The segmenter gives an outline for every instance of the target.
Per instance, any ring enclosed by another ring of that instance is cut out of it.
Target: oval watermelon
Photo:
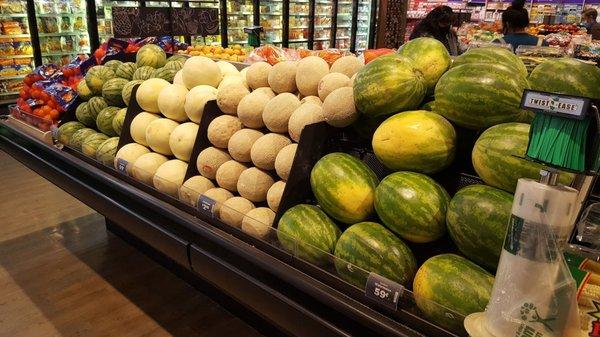
[[[95,156],[96,159],[105,165],[113,166],[115,155],[116,157],[118,143],[119,141],[119,137],[111,137],[106,140],[99,145],[96,151]]]
[[[560,58],[558,59],[548,59],[537,66],[531,73],[529,79],[532,89],[541,91],[600,99],[600,69],[594,65],[588,64],[576,59],[570,58]]]
[[[101,111],[108,106],[107,102],[102,97],[96,96],[97,97],[92,97],[88,102],[88,108],[90,115],[94,120],[94,126],[97,117],[100,112]]]
[[[336,243],[341,233],[339,229],[331,219],[319,208],[313,205],[301,204],[288,209],[283,215],[279,221],[277,235],[279,241],[283,247],[297,257],[318,265],[323,265],[331,261],[329,254],[333,254]]]
[[[94,116],[91,115],[89,108],[88,102],[84,102],[77,106],[75,114],[76,115],[76,119],[83,124],[88,127],[94,127],[96,122]]]
[[[178,70],[173,69],[169,69],[165,67],[161,68],[159,68],[154,71],[152,75],[152,78],[160,78],[165,80],[171,83],[173,82],[174,77]]]
[[[135,71],[137,70],[137,66],[135,63],[131,62],[125,62],[120,65],[115,72],[116,76],[123,78],[127,80],[131,80]]]
[[[122,88],[129,82],[125,79],[119,78],[117,77],[106,81],[102,88],[102,96],[105,100],[108,105],[115,106],[123,106],[124,104],[122,96]]]
[[[310,181],[312,190],[319,204],[328,215],[343,223],[352,224],[365,220],[373,214],[373,203],[376,187],[379,182],[374,172],[365,164],[358,159],[348,154],[339,152],[326,155],[315,164],[311,172]]]
[[[505,191],[485,185],[472,185],[461,189],[454,196],[450,202],[446,216],[447,228],[452,239],[463,254],[471,260],[483,267],[495,273],[502,249],[513,202],[513,196]]]
[[[543,165],[523,159],[528,145],[530,124],[521,123],[504,123],[490,128],[484,131],[480,136],[473,147],[472,156],[472,162],[476,172],[486,184],[499,188],[511,193],[514,193],[519,178],[529,178],[538,180],[540,170]],[[560,184],[568,185],[573,181],[574,175],[561,172],[559,179]]]
[[[129,106],[130,101],[133,88],[136,85],[143,83],[143,80],[133,80],[129,82],[123,87],[121,94],[123,100],[126,106]]]
[[[177,71],[178,71],[183,68],[184,61],[180,60],[176,60],[174,61],[168,61],[163,68],[170,69]]]
[[[101,111],[98,115],[96,120],[96,124],[99,131],[107,135],[108,136],[113,137],[117,135],[117,134],[113,128],[112,125],[113,120],[120,108],[116,107],[109,106]]]
[[[78,95],[82,100],[87,101],[94,96],[93,95],[93,94],[87,85],[85,80],[83,79],[81,80],[80,80],[77,86],[77,91]]]
[[[166,62],[166,54],[162,48],[157,45],[153,44],[146,44],[140,48],[137,52],[136,57],[136,64],[140,67],[145,66],[149,66],[153,68],[159,68],[164,66]]]
[[[485,270],[464,258],[453,254],[442,254],[429,259],[418,269],[413,282],[413,292],[417,306],[427,317],[438,324],[455,332],[462,332],[464,316],[477,312],[483,312],[490,298],[494,281],[494,277]]]
[[[146,80],[152,78],[155,69],[149,66],[141,66],[136,69],[132,77],[132,80]]]
[[[79,130],[85,128],[85,125],[77,121],[71,121],[66,123],[65,123],[60,126],[57,131],[57,140],[61,143],[67,145],[69,145],[70,141],[71,138],[74,133]]]
[[[441,42],[433,38],[427,37],[421,37],[409,41],[400,47],[398,54],[406,57],[412,60],[414,67],[420,71],[423,75],[428,94],[433,94],[435,86],[439,79],[449,68],[452,62],[449,52]]]
[[[487,46],[489,47],[474,48],[470,49],[466,52],[456,58],[452,64],[452,67],[456,67],[468,63],[482,63],[501,64],[514,69],[516,73],[515,75],[519,75],[524,78],[528,77],[528,72],[526,67],[521,58],[505,48],[494,46]]]
[[[111,69],[116,73],[116,72],[118,68],[123,62],[118,60],[111,60],[105,63],[104,62],[104,67],[105,66]]]
[[[90,68],[87,72],[84,78],[88,87],[94,95],[101,95],[102,87],[106,81],[116,76],[114,72],[111,68],[105,66],[97,65]]]
[[[396,172],[385,177],[376,189],[375,198],[375,208],[380,218],[386,226],[405,240],[418,243],[432,242],[442,237],[446,231],[446,213],[450,198],[445,189],[432,179],[425,175],[414,172]]]
[[[390,115],[401,111],[412,110],[418,107],[425,96],[426,90],[425,80],[421,72],[416,69],[410,59],[396,54],[390,54],[377,58],[360,69],[356,75],[353,86],[354,99],[357,109],[369,118],[375,118]]]
[[[112,124],[112,126],[115,131],[117,135],[120,135],[121,133],[125,118],[127,110],[128,109],[124,108],[119,110],[113,119]]]
[[[394,170],[407,170],[430,174],[438,172],[450,165],[454,159],[456,144],[456,133],[453,127],[448,121],[437,113],[422,111],[408,111],[400,113],[388,118],[378,127],[373,136],[372,141],[373,150],[378,159],[388,168]]]
[[[373,272],[406,286],[411,283],[417,269],[416,261],[411,251],[404,242],[380,224],[372,222],[362,222],[353,225],[344,231],[338,240],[335,249],[335,265],[339,275],[345,280],[361,288],[365,287],[369,271]]]
[[[80,129],[73,134],[70,141],[70,145],[71,147],[81,151],[81,147],[84,140],[89,136],[97,133],[97,131],[93,129],[89,128],[82,128],[84,129]]]
[[[109,138],[109,137],[102,133],[95,133],[97,134],[92,134],[85,138],[81,145],[81,149],[84,154],[89,157],[95,158],[96,151],[99,146],[105,141]]]
[[[528,88],[527,84],[525,79],[515,74],[514,70],[500,64],[482,63],[468,63],[459,66],[453,67],[440,78],[435,90],[435,111],[458,125],[466,128],[478,130],[501,123],[517,121],[525,121],[531,118],[531,114],[520,108],[521,99],[523,90]]]

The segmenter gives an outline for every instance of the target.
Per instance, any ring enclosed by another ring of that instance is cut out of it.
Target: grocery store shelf
[[[290,16],[303,16],[307,17],[310,15],[307,13],[290,13]]]
[[[260,13],[260,15],[273,16],[280,16],[283,14],[281,13]]]
[[[29,58],[33,58],[33,55],[3,55],[5,56],[0,56],[0,59],[16,59]]]
[[[329,25],[321,25],[319,26],[315,26],[315,28],[324,29],[329,29],[332,27]]]
[[[306,39],[290,39],[289,42],[292,43],[305,43],[309,41]]]
[[[289,29],[307,29],[310,27],[306,26],[298,26],[294,27],[290,27]]]
[[[42,37],[51,37],[68,36],[81,35],[88,34],[85,32],[61,32],[59,33],[39,33],[39,36]]]
[[[339,37],[336,37],[336,40],[341,40],[350,39],[350,36],[343,36]]]
[[[350,25],[346,25],[340,26],[338,24],[337,28],[351,28],[351,26]]]
[[[236,44],[246,44],[249,42],[246,40],[239,40],[237,41],[229,41],[229,43]]]
[[[22,79],[27,75],[17,75],[15,76],[0,76],[0,81],[3,80],[11,80]]]
[[[27,14],[21,13],[12,13],[10,14],[0,14],[0,18],[26,18],[27,16]]]
[[[42,53],[42,57],[54,56],[71,55],[86,54],[89,52],[80,51],[78,52],[75,51],[71,52],[58,52]]]
[[[367,33],[358,33],[355,35],[360,36],[366,36],[369,34]]]
[[[231,15],[253,15],[253,13],[251,12],[229,12],[226,14]]]
[[[14,34],[10,35],[0,35],[0,38],[28,38],[31,36],[28,34]]]
[[[8,96],[17,95],[20,93],[17,91],[15,92],[0,92],[0,96]]]
[[[331,38],[327,37],[325,38],[315,38],[314,41],[327,41]]]

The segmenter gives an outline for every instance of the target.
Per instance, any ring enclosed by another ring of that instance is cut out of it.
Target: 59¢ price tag
[[[374,300],[379,303],[395,310],[397,309],[398,303],[404,289],[403,286],[378,274],[371,272],[368,277],[365,289],[365,295],[369,298]]]

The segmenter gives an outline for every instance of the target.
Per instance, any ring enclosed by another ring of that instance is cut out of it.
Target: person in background
[[[453,14],[453,10],[447,6],[438,6],[428,13],[426,17],[417,24],[410,36],[410,40],[422,37],[429,37],[434,38],[443,43],[451,55],[455,56],[458,55],[459,45],[457,36],[451,26]]]
[[[597,10],[593,8],[586,8],[582,13],[582,22],[587,29],[587,33],[592,35],[592,40],[600,40],[600,23],[597,22],[597,18],[598,14]]]
[[[527,33],[525,30],[529,24],[529,14],[524,7],[525,3],[525,0],[514,0],[511,5],[502,14],[502,27],[504,36],[502,38],[492,41],[498,43],[509,43],[515,52],[519,45],[543,46],[547,46],[548,45],[543,39]]]

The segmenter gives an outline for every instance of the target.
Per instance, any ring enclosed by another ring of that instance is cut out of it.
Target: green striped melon
[[[85,125],[77,121],[71,121],[63,124],[58,128],[57,133],[57,139],[61,144],[69,145],[72,135],[77,131],[81,129],[85,128]]]
[[[414,67],[422,73],[425,81],[425,85],[429,94],[433,94],[435,86],[440,77],[448,70],[452,62],[450,55],[444,44],[434,38],[426,37],[421,37],[409,41],[400,47],[397,53],[412,60]]]
[[[430,101],[428,102],[423,104],[419,109],[420,110],[430,111],[434,111],[434,107],[435,101]]]
[[[174,77],[178,70],[177,70],[164,67],[163,68],[159,68],[155,70],[152,74],[152,78],[160,78],[172,83],[174,79]]]
[[[93,94],[92,92],[87,85],[85,80],[83,79],[78,82],[77,89],[78,97],[85,101],[88,101],[92,96],[93,98]]]
[[[95,158],[96,151],[99,146],[110,137],[102,133],[95,133],[97,134],[92,134],[85,138],[81,145],[81,149],[84,154],[89,157]]]
[[[600,99],[600,68],[573,58],[560,58],[556,59],[548,59],[543,62],[534,68],[529,77],[532,89],[540,91]]]
[[[95,119],[90,112],[89,106],[88,102],[83,102],[77,106],[75,113],[76,119],[83,124],[88,127],[94,127],[95,125]]]
[[[143,80],[133,80],[129,82],[128,82],[123,88],[121,93],[123,101],[124,101],[125,105],[129,106],[131,97],[132,91],[135,85],[137,85],[143,83]]]
[[[82,128],[84,129],[80,129],[73,134],[71,138],[70,143],[69,145],[73,148],[80,150],[83,142],[87,137],[93,134],[96,134],[97,132],[96,130],[89,128]]]
[[[462,253],[468,258],[483,267],[495,273],[504,241],[513,201],[513,195],[499,189],[490,186],[477,184],[463,188],[456,193],[450,202],[446,216],[446,221],[449,234]]]
[[[163,68],[170,69],[177,71],[183,68],[184,61],[182,60],[174,60],[176,61],[171,61],[167,62]]]
[[[178,54],[176,54],[171,56],[167,59],[167,63],[170,62],[177,61],[181,61],[179,62],[185,63],[185,61],[189,58],[184,55]]]
[[[319,204],[328,215],[341,222],[351,224],[365,220],[373,214],[374,209],[373,204],[376,186],[379,182],[374,172],[365,164],[358,159],[348,154],[338,152],[326,155],[315,164],[311,172],[310,181],[312,190]]]
[[[103,65],[105,66],[112,69],[116,74],[117,70],[119,67],[123,62],[118,60],[111,60],[107,62]]]
[[[113,120],[120,108],[116,107],[109,106],[101,111],[98,115],[96,120],[96,124],[99,131],[107,135],[108,136],[113,137],[117,135],[117,134],[113,128],[112,125]]]
[[[88,87],[94,95],[101,95],[102,87],[106,81],[116,76],[114,72],[111,68],[101,65],[97,65],[90,68],[87,72],[84,78]]]
[[[475,130],[482,129],[501,123],[517,121],[525,121],[531,119],[531,114],[520,108],[521,99],[523,90],[528,88],[527,80],[516,74],[514,70],[501,64],[483,63],[468,63],[452,68],[441,77],[435,89],[435,112],[442,115],[459,126]]]
[[[416,261],[411,251],[404,242],[380,224],[372,222],[363,222],[352,225],[344,231],[338,240],[335,249],[335,266],[338,273],[343,279],[361,288],[365,287],[369,271],[378,274],[405,286],[411,284],[417,269]]]
[[[378,159],[388,168],[394,170],[410,170],[429,174],[438,172],[450,165],[454,159],[456,144],[456,133],[453,126],[439,114],[423,110],[419,111],[410,111],[399,113],[388,118],[378,127],[373,136],[372,141],[373,150]]]
[[[465,258],[452,254],[442,254],[429,259],[418,269],[413,282],[413,292],[417,306],[427,318],[440,325],[455,332],[464,333],[463,326],[464,317],[472,313],[484,311],[489,301],[495,277],[483,269]]]
[[[109,138],[99,145],[96,151],[95,156],[96,159],[105,165],[111,166],[112,168],[117,151],[119,137],[112,137]]]
[[[519,178],[529,178],[538,180],[540,176],[539,173],[542,165],[524,159],[528,143],[530,125],[523,123],[504,123],[490,128],[486,130],[480,135],[473,148],[472,155],[472,161],[474,169],[484,182],[489,185],[499,188],[511,193],[514,193]],[[559,174],[559,182],[566,185],[570,184],[574,177],[572,174],[564,173]]]
[[[149,66],[153,68],[159,68],[164,66],[166,62],[166,54],[163,49],[159,46],[154,44],[146,44],[139,49],[136,55],[136,64],[140,67],[145,66]]]
[[[104,108],[108,107],[108,105],[106,101],[102,97],[96,96],[97,97],[92,97],[88,102],[88,108],[90,115],[94,120],[94,126],[98,115]]]
[[[146,80],[152,78],[155,69],[149,66],[141,66],[136,69],[132,77],[132,80]]]
[[[450,198],[444,188],[428,176],[419,173],[405,171],[391,174],[384,178],[376,189],[375,198],[375,208],[379,218],[383,221],[384,225],[404,239],[416,243],[432,242],[442,237],[446,232],[446,213]]]
[[[456,67],[468,63],[483,63],[502,64],[515,70],[515,75],[519,75],[522,77],[527,77],[528,73],[527,69],[521,58],[505,48],[494,46],[486,46],[488,47],[474,48],[470,49],[456,58],[452,64],[452,67]]]
[[[329,254],[333,254],[336,243],[341,233],[339,229],[335,224],[319,207],[305,204],[301,204],[288,209],[283,215],[279,221],[277,235],[279,241],[283,247],[297,257],[318,265],[323,265],[331,261]]]
[[[369,118],[388,116],[401,111],[412,110],[418,107],[425,96],[427,90],[424,77],[420,71],[415,68],[411,60],[398,54],[389,54],[376,59],[361,68],[356,75],[353,86],[354,99],[357,109]]]
[[[117,69],[115,73],[117,77],[123,78],[127,80],[131,80],[135,71],[137,70],[137,66],[135,63],[131,62],[123,62]]]
[[[119,110],[113,119],[112,124],[113,129],[116,133],[118,135],[122,134],[121,133],[125,118],[127,110],[128,109],[124,108]]]
[[[124,86],[128,83],[128,80],[117,77],[109,80],[105,83],[102,89],[102,97],[104,98],[108,105],[115,106],[123,106],[124,104],[122,96],[122,90]]]

